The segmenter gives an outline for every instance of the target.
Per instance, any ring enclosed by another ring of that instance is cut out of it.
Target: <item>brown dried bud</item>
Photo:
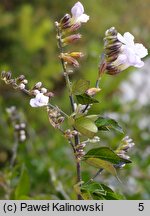
[[[79,67],[79,64],[77,60],[69,55],[70,54],[65,53],[61,53],[59,56],[59,58],[63,59],[64,61],[65,62],[69,64],[74,66],[75,67]]]

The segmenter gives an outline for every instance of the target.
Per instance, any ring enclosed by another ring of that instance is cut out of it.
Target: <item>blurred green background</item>
[[[7,190],[4,185],[9,183],[7,177],[8,173],[9,159],[11,150],[13,145],[13,130],[5,109],[13,105],[22,113],[27,125],[28,135],[28,139],[24,142],[20,144],[17,157],[17,167],[11,184],[14,188],[18,185],[21,167],[25,165],[30,181],[30,188],[28,191],[28,197],[34,199],[64,199],[68,196],[72,199],[76,198],[73,191],[73,186],[76,180],[75,175],[76,171],[72,153],[70,148],[63,137],[50,126],[45,110],[41,108],[37,109],[31,108],[29,104],[29,98],[22,93],[14,90],[0,81],[0,187],[0,199],[6,198]],[[62,69],[59,62],[54,21],[58,20],[66,13],[70,13],[70,8],[77,2],[73,0],[29,0],[31,1],[23,0],[0,0],[0,70],[12,71],[14,78],[23,73],[28,80],[31,88],[37,81],[42,81],[44,86],[55,93],[54,104],[57,104],[67,112],[70,112],[68,97],[62,75]],[[127,81],[133,69],[129,69],[116,76],[105,75],[101,82],[102,91],[99,95],[100,104],[93,106],[91,113],[95,112],[101,114],[115,115],[128,135],[132,137],[136,145],[130,154],[133,163],[120,170],[118,174],[123,183],[121,184],[113,177],[105,173],[97,178],[97,181],[105,183],[112,188],[124,194],[127,199],[150,199],[150,121],[143,127],[141,122],[148,118],[150,111],[150,102],[140,105],[136,98],[128,103],[123,103],[120,99],[121,95],[120,84],[126,80]],[[82,51],[86,54],[85,58],[81,61],[80,69],[72,75],[72,79],[76,79],[80,76],[91,81],[91,85],[94,85],[96,77],[100,54],[102,53],[104,32],[113,25],[121,33],[128,31],[132,33],[138,42],[143,43],[149,50],[150,46],[150,19],[147,17],[150,12],[150,0],[144,0],[82,0],[86,14],[90,15],[90,20],[80,30],[83,36],[82,40],[78,42],[75,46],[69,46],[69,51]],[[123,135],[111,132],[107,133],[104,132],[100,134],[101,140],[100,145],[108,145],[115,149]],[[87,165],[83,164],[83,180],[89,179],[91,175],[95,175],[96,169],[92,168]],[[148,75],[145,79],[150,79]],[[55,175],[57,180],[54,179]]]

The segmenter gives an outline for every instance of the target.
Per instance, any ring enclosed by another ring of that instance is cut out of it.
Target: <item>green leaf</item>
[[[124,162],[122,163],[131,163],[131,161],[126,159],[124,159],[120,157],[113,151],[110,148],[106,147],[100,147],[98,148],[94,148],[88,151],[86,155],[85,154],[84,159],[91,158],[99,158],[99,159],[107,161],[113,164],[114,165]]]
[[[76,119],[75,118],[75,122],[74,127],[82,134],[88,137],[89,138],[93,138],[98,131],[97,127],[96,127],[95,123],[86,117],[81,117]]]
[[[103,184],[101,184],[94,182],[90,182],[87,184],[88,183],[84,183],[81,187],[81,194],[83,198],[83,199],[90,200],[88,199],[100,200],[98,199],[104,200],[102,199],[107,200],[121,200],[125,199],[124,196],[115,192],[110,188],[107,186]]]
[[[91,165],[97,168],[102,168],[106,170],[113,175],[117,177],[117,173],[115,168],[114,168],[113,164],[107,161],[99,159],[100,158],[88,158],[84,161],[87,163],[90,165]]]
[[[99,101],[95,99],[94,98],[89,96],[90,95],[84,94],[80,95],[76,95],[76,96],[78,103],[85,105],[96,103],[99,103]]]
[[[15,199],[20,199],[24,196],[27,196],[29,192],[30,188],[30,182],[28,172],[26,168],[25,167],[24,165],[22,168],[21,174],[17,187],[15,191]]]
[[[120,133],[124,133],[121,127],[114,119],[102,117],[99,117],[95,122],[95,123],[98,128],[98,130],[108,130],[113,129],[120,132]]]
[[[72,89],[72,93],[75,95],[79,95],[84,94],[87,89],[88,89],[90,85],[90,81],[85,80],[81,79],[78,80],[73,84]]]

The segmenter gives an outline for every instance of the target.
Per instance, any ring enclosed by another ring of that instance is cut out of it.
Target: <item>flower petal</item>
[[[148,51],[143,45],[139,43],[135,43],[135,53],[141,58],[146,57],[144,56],[148,55]]]
[[[82,14],[82,15],[78,17],[77,22],[85,23],[89,20],[89,16],[85,14]]]
[[[127,32],[125,32],[123,38],[124,36],[124,38],[126,42],[125,44],[128,45],[133,46],[134,44],[134,37],[131,33]]]
[[[121,43],[126,44],[126,41],[123,36],[119,33],[117,34],[117,38]]]
[[[79,2],[78,2],[72,7],[71,12],[73,17],[77,17],[81,16],[84,12],[84,8],[82,4]]]
[[[36,102],[35,99],[36,98],[32,98],[31,100],[30,98],[30,106],[33,107],[37,107],[36,103],[34,102]]]

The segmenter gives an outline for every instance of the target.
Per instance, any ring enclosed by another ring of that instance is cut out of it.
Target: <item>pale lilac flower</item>
[[[49,101],[49,97],[44,95],[42,94],[44,93],[39,93],[34,97],[36,98],[32,98],[30,101],[30,105],[33,107],[39,107],[46,106],[47,105]]]
[[[135,43],[134,40],[134,36],[128,32],[124,33],[123,37],[119,32],[118,34],[117,30],[113,27],[112,27],[105,32],[104,45],[104,61],[106,69],[106,73],[110,74],[111,75],[115,75],[119,73],[129,67],[132,66],[139,68],[144,67],[144,63],[141,59],[147,55],[148,53],[147,49],[141,44],[139,43]]]
[[[123,69],[130,67],[128,66],[133,66],[138,68],[142,68],[140,67],[144,66],[144,62],[140,59],[144,57],[148,54],[148,52],[147,50],[142,44],[138,43],[134,43],[134,36],[128,32],[127,32],[122,36],[119,32],[117,35],[117,39],[122,43],[120,55],[118,57],[115,63],[115,64],[122,65],[123,67]]]
[[[72,7],[71,11],[72,15],[72,20],[73,18],[74,23],[84,23],[88,21],[89,20],[89,16],[85,14],[84,13],[84,9],[83,5],[79,2],[78,2]]]

